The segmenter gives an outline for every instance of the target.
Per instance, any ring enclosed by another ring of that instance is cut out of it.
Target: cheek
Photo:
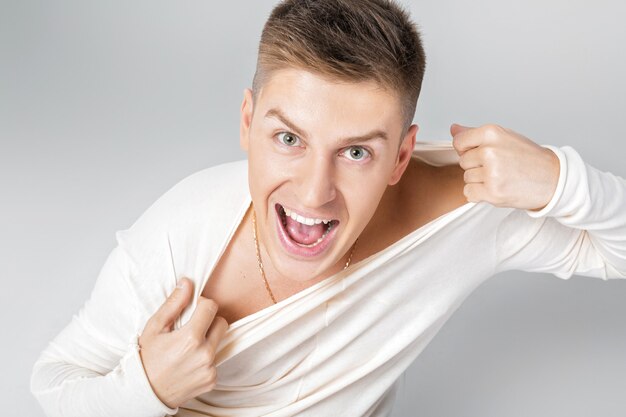
[[[378,160],[368,165],[345,167],[341,169],[340,177],[347,192],[366,195],[375,194],[381,194],[386,188],[392,173],[393,168],[393,164],[389,164],[386,160]]]
[[[249,158],[248,166],[249,168],[248,178],[250,193],[255,204],[259,206],[259,209],[265,205],[269,196],[285,181],[284,177],[281,172],[277,167],[276,163],[269,158],[257,154]]]
[[[373,175],[353,177],[350,182],[345,182],[342,193],[346,201],[347,206],[351,219],[361,222],[367,223],[374,213],[387,187],[386,176],[381,173],[378,175]]]

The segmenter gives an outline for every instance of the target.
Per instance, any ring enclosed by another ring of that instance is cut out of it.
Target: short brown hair
[[[356,82],[373,80],[382,86],[398,93],[401,99],[405,129],[412,123],[425,69],[425,54],[417,27],[410,19],[408,13],[392,0],[282,0],[272,11],[263,29],[259,47],[257,65],[252,87],[254,98],[273,70],[289,67],[300,68],[339,80]]]

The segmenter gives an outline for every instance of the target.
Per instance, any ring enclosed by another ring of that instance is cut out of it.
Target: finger
[[[454,136],[464,131],[471,129],[470,127],[464,126],[459,124],[453,123],[450,128],[451,135]]]
[[[465,185],[463,191],[465,196],[469,202],[474,202],[487,201],[484,183],[470,183]]]
[[[150,326],[150,330],[156,332],[171,331],[176,318],[178,318],[185,307],[189,304],[192,293],[193,282],[187,278],[182,278],[179,283],[179,284],[157,311],[150,319],[146,327]]]
[[[464,182],[467,183],[483,183],[484,181],[484,167],[475,167],[477,168],[472,168],[465,170],[464,175]]]
[[[224,335],[228,329],[229,325],[226,319],[221,316],[215,316],[213,322],[208,331],[207,344],[209,346],[215,351],[216,351],[220,341],[222,340]]]
[[[455,149],[459,155],[463,155],[466,151],[480,145],[479,137],[476,134],[476,129],[469,127],[456,124],[452,124],[450,130],[453,137],[452,144]]]
[[[205,338],[207,332],[213,321],[218,309],[218,304],[213,300],[200,295],[197,300],[196,307],[188,323],[186,323],[184,327],[188,327],[192,334],[199,338]]]
[[[459,165],[465,170],[476,168],[483,166],[484,161],[481,152],[481,148],[478,147],[467,150],[459,157]]]

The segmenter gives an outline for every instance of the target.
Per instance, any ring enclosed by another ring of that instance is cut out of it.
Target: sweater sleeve
[[[172,409],[163,404],[153,391],[144,369],[139,353],[137,325],[138,297],[128,279],[136,268],[120,241],[120,231],[116,235],[118,244],[108,257],[99,274],[90,296],[71,321],[45,348],[33,366],[29,387],[48,417],[160,417],[177,414],[178,408]]]
[[[610,278],[626,278],[626,180],[609,172],[603,172],[584,162],[578,152],[570,146],[557,147],[550,145],[541,145],[552,150],[559,157],[560,171],[556,191],[548,204],[539,211],[514,209],[498,224],[495,241],[496,271],[515,270],[550,273],[561,279],[569,279],[573,274],[599,278],[606,280]]]

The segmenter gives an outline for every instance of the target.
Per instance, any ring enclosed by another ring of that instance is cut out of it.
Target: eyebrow
[[[339,142],[340,146],[349,145],[355,143],[368,141],[377,139],[388,140],[386,132],[379,129],[377,129],[362,135],[353,137],[342,138]],[[293,122],[289,120],[281,110],[276,108],[272,108],[265,114],[265,118],[275,118],[279,120],[284,124],[292,131],[302,137],[308,138],[308,134],[296,126]]]

